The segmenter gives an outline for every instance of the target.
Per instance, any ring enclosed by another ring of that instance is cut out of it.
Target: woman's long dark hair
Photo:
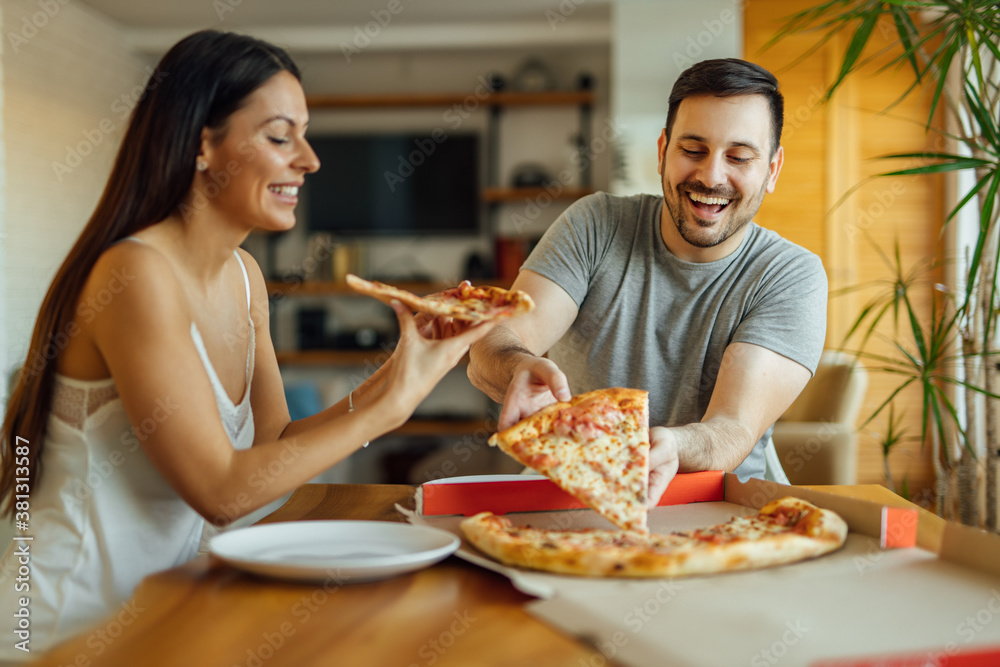
[[[52,403],[56,360],[69,339],[80,292],[97,260],[112,244],[176,213],[192,187],[203,128],[225,130],[229,116],[243,105],[247,96],[278,72],[287,71],[300,79],[300,72],[284,50],[252,37],[216,31],[203,31],[188,36],[171,48],[154,70],[131,117],[104,192],[83,231],[59,269],[41,305],[26,358],[10,400],[0,436],[0,497],[5,503],[1,514],[10,514],[14,508],[15,478],[27,477],[30,489],[37,485],[46,426]],[[17,445],[28,442],[26,463],[18,454]]]

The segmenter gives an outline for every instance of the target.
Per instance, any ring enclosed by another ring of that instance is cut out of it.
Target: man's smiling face
[[[773,192],[783,158],[781,147],[771,156],[772,133],[769,107],[766,98],[760,95],[742,95],[726,97],[700,95],[684,99],[679,105],[670,138],[663,132],[658,143],[665,207],[661,230],[667,247],[681,259],[698,262],[714,261],[732,253],[743,239],[746,225],[753,219],[766,193]]]

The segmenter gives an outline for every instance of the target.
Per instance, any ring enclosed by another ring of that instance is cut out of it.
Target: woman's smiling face
[[[195,189],[200,191],[212,211],[243,226],[271,231],[286,231],[295,225],[294,211],[305,174],[314,172],[321,166],[318,159],[304,137],[309,118],[305,97],[300,82],[288,71],[280,71],[247,97],[244,105],[229,117],[225,128],[214,131],[207,129],[203,132],[201,159],[208,164],[207,170],[196,172]],[[194,205],[198,206],[200,198],[195,196]]]

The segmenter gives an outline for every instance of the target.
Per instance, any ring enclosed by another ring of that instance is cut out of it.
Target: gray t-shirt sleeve
[[[570,205],[548,229],[521,268],[533,271],[553,281],[565,290],[579,307],[588,293],[593,275],[609,248],[619,214],[612,205],[612,199],[603,192],[581,198]]]
[[[826,273],[818,256],[801,250],[777,266],[772,265],[762,281],[755,300],[733,334],[732,342],[752,343],[773,351],[802,365],[814,373],[822,353],[825,340],[828,287]],[[788,256],[779,255],[783,260]]]

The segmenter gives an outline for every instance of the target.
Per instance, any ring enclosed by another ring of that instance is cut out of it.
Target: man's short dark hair
[[[767,101],[771,112],[771,123],[772,135],[771,156],[773,157],[779,146],[783,122],[783,97],[779,90],[778,81],[770,72],[756,64],[739,59],[729,58],[703,61],[694,65],[683,72],[673,86],[668,103],[668,114],[666,122],[666,136],[669,141],[679,105],[685,98],[700,95],[712,95],[720,97],[743,95],[763,95]]]

